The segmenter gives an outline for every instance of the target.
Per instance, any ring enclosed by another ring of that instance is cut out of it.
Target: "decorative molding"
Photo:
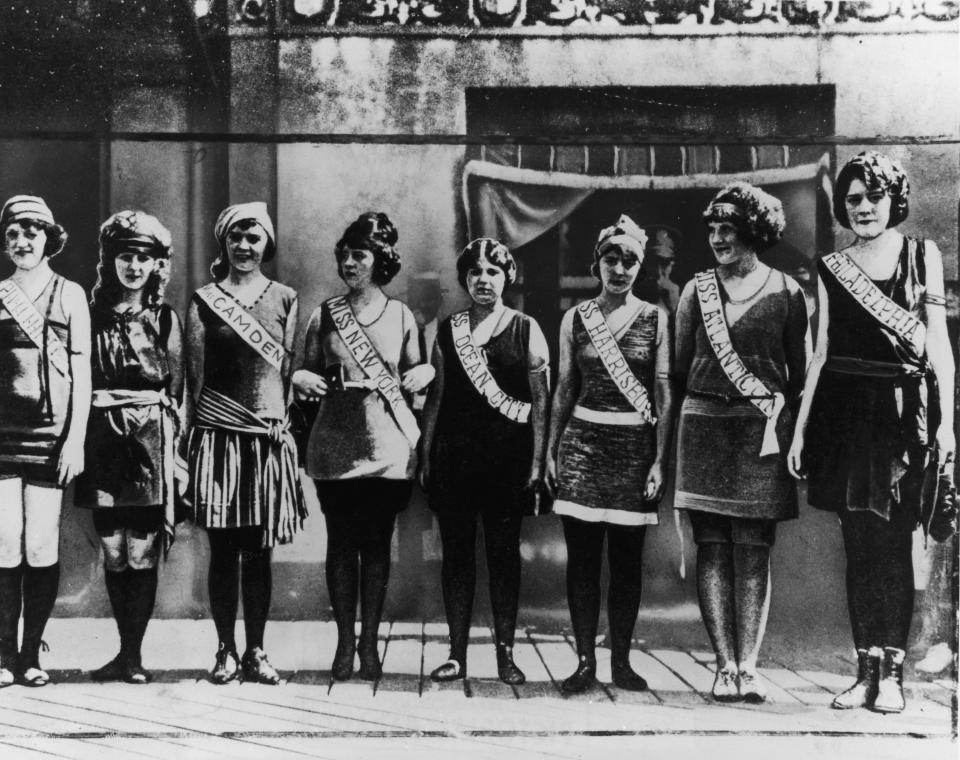
[[[196,8],[205,12],[201,19],[211,30],[227,27],[239,30],[267,27],[291,31],[315,31],[322,34],[324,28],[394,27],[511,28],[534,30],[538,27],[567,27],[574,33],[622,30],[632,28],[671,28],[681,34],[684,29],[735,33],[745,27],[786,32],[803,29],[878,30],[889,23],[901,28],[934,29],[960,18],[960,0],[270,0],[226,0],[227,9],[215,0],[198,0]],[[225,18],[207,18],[221,12]]]

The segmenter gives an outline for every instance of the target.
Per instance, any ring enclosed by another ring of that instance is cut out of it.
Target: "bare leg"
[[[735,666],[737,646],[736,638],[734,601],[734,574],[732,545],[725,543],[705,543],[698,546],[698,557],[697,574],[699,602],[703,620],[716,655],[718,670],[731,665]]]
[[[769,563],[769,547],[756,545],[736,544],[733,548],[733,555],[735,583],[737,645],[738,659],[741,670],[755,671],[758,655],[765,629],[770,602]]]

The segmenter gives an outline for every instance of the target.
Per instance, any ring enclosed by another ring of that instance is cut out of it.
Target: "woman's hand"
[[[58,482],[61,488],[65,487],[84,470],[84,443],[82,438],[78,440],[74,437],[68,435],[63,444],[59,457],[57,466]]]
[[[802,465],[802,456],[805,443],[803,433],[798,430],[794,434],[793,439],[787,457],[787,466],[788,470],[793,477],[801,480],[807,477]]]
[[[317,401],[328,393],[328,387],[324,378],[320,375],[305,369],[300,369],[293,373],[292,379],[295,395],[298,400],[311,401]]]
[[[413,367],[404,373],[401,379],[401,387],[404,392],[411,394],[418,393],[424,389],[433,381],[435,374],[434,368],[429,364],[423,364]]]
[[[421,489],[426,493],[429,485],[431,472],[430,459],[426,456],[421,456],[417,475],[417,479]]]
[[[557,493],[558,483],[556,458],[547,454],[543,475],[543,481],[548,493],[551,498],[555,498]]]
[[[656,460],[650,467],[646,481],[644,496],[647,501],[657,501],[662,497],[665,485],[665,479],[663,466],[660,460]]]
[[[956,444],[952,429],[949,426],[941,424],[938,428],[936,434],[936,440],[938,460],[938,467],[940,471],[947,469],[954,461],[956,450]]]

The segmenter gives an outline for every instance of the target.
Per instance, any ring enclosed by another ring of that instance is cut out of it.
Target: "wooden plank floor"
[[[709,695],[715,665],[709,652],[635,648],[631,663],[649,681],[649,692],[627,693],[611,684],[609,650],[598,647],[598,685],[582,695],[563,695],[559,683],[576,668],[577,658],[568,635],[517,631],[515,657],[528,682],[514,688],[497,680],[492,632],[483,626],[472,629],[467,679],[449,684],[434,684],[428,673],[447,658],[445,625],[397,620],[382,624],[379,643],[384,675],[376,682],[333,682],[328,671],[337,636],[333,624],[317,622],[273,622],[268,627],[266,646],[284,681],[277,687],[236,683],[217,688],[205,679],[212,658],[210,621],[153,621],[145,645],[145,663],[159,678],[146,687],[91,683],[84,674],[109,657],[117,641],[111,620],[52,620],[47,637],[52,650],[43,657],[55,680],[43,690],[16,686],[0,690],[0,752],[3,758],[51,757],[106,760],[116,757],[182,758],[285,757],[419,757],[457,753],[457,760],[509,752],[511,756],[586,758],[602,746],[627,747],[679,738],[734,742],[745,736],[768,742],[808,736],[817,746],[859,738],[875,757],[903,757],[901,742],[922,742],[924,758],[937,758],[940,747],[956,753],[951,737],[954,682],[942,679],[907,683],[908,709],[901,716],[884,716],[861,710],[838,712],[828,708],[832,694],[850,684],[850,673],[782,667],[773,656],[760,671],[769,684],[770,698],[764,705],[716,704]],[[849,666],[837,660],[837,671]]]

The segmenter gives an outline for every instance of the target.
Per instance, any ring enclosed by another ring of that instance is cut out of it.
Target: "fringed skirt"
[[[196,522],[209,529],[233,528],[258,526],[263,528],[263,545],[267,547],[290,542],[301,527],[307,513],[299,476],[295,441],[286,426],[277,421],[268,422],[269,432],[238,432],[239,424],[221,419],[216,427],[202,408],[203,396],[197,410],[197,423],[191,432],[189,443],[190,490]]]

